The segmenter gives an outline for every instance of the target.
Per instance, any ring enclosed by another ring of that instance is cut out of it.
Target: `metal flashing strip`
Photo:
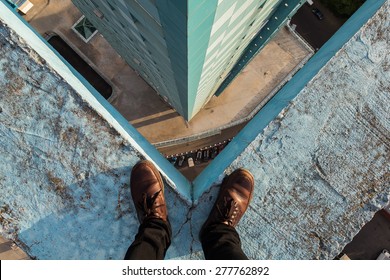
[[[297,96],[306,85],[326,64],[361,28],[378,10],[387,0],[367,0],[360,9],[353,14],[349,19],[331,38],[308,62],[301,70],[297,72],[294,76],[257,114],[240,132],[220,154],[206,168],[193,182],[194,194],[194,202],[196,202],[200,197],[213,183],[217,182],[219,178],[229,166],[245,149],[268,125],[272,121],[276,118],[283,109],[287,107],[292,100]]]

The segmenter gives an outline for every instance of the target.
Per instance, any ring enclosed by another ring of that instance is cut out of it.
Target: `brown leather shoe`
[[[223,180],[218,196],[206,222],[204,223],[200,232],[200,236],[202,236],[204,230],[209,226],[215,224],[220,224],[222,223],[234,227],[236,226],[245,212],[253,195],[254,183],[253,175],[247,169],[237,169]]]
[[[130,183],[131,193],[139,221],[142,224],[145,219],[155,218],[160,219],[166,222],[167,220],[167,211],[164,194],[164,185],[160,174],[151,161],[144,160],[137,163],[132,170]]]

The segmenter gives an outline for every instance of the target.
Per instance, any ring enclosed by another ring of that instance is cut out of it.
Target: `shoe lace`
[[[217,206],[217,208],[224,221],[226,221],[230,226],[234,224],[236,218],[239,211],[238,207],[238,203],[232,199],[231,198],[229,199],[226,197],[224,197],[224,199],[223,206],[221,207]]]
[[[155,202],[157,198],[162,190],[159,190],[151,196],[148,196],[147,193],[143,193],[142,196],[142,201],[140,202],[141,206],[140,208],[143,210],[145,217],[151,216],[151,215],[155,214],[157,208],[165,206],[165,204],[162,204],[156,205]]]

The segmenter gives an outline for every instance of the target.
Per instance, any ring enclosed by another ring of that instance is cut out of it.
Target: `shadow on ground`
[[[123,167],[76,182],[69,186],[64,186],[64,193],[58,193],[61,197],[60,207],[43,217],[26,228],[20,230],[18,237],[23,244],[30,244],[24,248],[29,255],[41,259],[123,259],[126,251],[138,230],[139,225],[133,203],[131,198],[128,180],[130,176],[130,167]],[[190,208],[188,204],[180,199],[174,191],[167,187],[165,192],[174,236],[172,245],[169,254],[170,258],[179,258],[189,253],[191,244],[191,238],[186,238],[190,227],[187,217]],[[61,192],[58,187],[48,192]]]

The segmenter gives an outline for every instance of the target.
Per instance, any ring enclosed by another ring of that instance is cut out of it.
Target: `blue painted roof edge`
[[[0,17],[9,27],[26,41],[55,71],[71,85],[80,96],[113,127],[137,150],[144,156],[154,163],[168,182],[179,194],[182,198],[191,203],[192,199],[192,184],[164,158],[153,145],[140,134],[120,113],[85,80],[66,60],[61,57],[55,49],[50,46],[42,36],[37,32],[14,10],[4,0],[0,0]]]
[[[218,181],[218,178],[229,166],[244,150],[264,129],[271,121],[275,119],[278,115],[299,93],[306,85],[319,71],[361,28],[379,9],[387,0],[367,0],[330,39],[306,64],[255,116],[240,132],[222,152],[222,153],[213,160],[193,182],[194,191],[193,198],[195,203],[205,191],[214,183]]]

